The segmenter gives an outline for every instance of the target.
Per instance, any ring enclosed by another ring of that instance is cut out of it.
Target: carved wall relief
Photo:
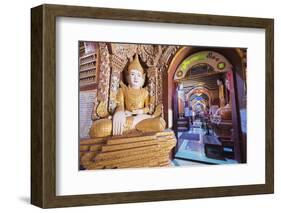
[[[162,86],[162,81],[159,82],[159,80],[158,76],[159,72],[157,66],[158,63],[163,51],[162,50],[162,46],[160,45],[139,45],[137,51],[137,52],[140,56],[140,57],[144,63],[145,62],[148,68],[147,71],[148,84],[147,86],[150,93],[151,104],[150,107],[150,112],[153,112],[157,103],[162,103],[158,101],[158,93],[157,91],[159,86],[157,85],[161,84]]]
[[[156,98],[155,103],[156,105],[162,103],[163,103],[163,74],[167,72],[168,68],[170,62],[174,56],[176,52],[179,48],[179,46],[162,46],[162,53],[158,61],[157,66],[158,69],[156,70],[158,71],[156,85]]]
[[[110,83],[110,89],[109,104],[108,108],[110,113],[113,113],[116,107],[116,97],[118,90],[120,82],[120,74],[126,65],[127,61],[127,59],[123,59],[119,57],[116,55],[111,55],[111,63],[112,69]]]
[[[139,45],[137,51],[137,52],[140,56],[141,59],[145,62],[148,67],[151,67],[156,66],[162,53],[162,47],[159,45]]]
[[[163,76],[164,72],[167,72],[168,65],[178,48],[178,46],[156,45],[129,44],[113,43],[99,43],[100,55],[100,73],[99,78],[97,100],[93,107],[92,119],[95,120],[113,114],[116,107],[116,96],[120,83],[121,75],[129,61],[131,61],[134,55],[138,54],[145,67],[147,76],[147,85],[149,92],[151,103],[149,108],[151,113],[155,110],[155,106],[163,102]]]
[[[106,43],[99,43],[100,53],[100,69],[99,78],[97,100],[99,101],[96,103],[94,103],[92,117],[93,120],[97,120],[101,117],[106,117],[108,113],[106,112],[108,112],[107,107],[108,109],[108,93],[109,89],[110,73],[110,57],[108,49]]]

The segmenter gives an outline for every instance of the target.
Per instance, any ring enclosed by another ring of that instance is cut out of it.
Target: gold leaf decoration
[[[97,112],[98,116],[102,117],[100,118],[104,118],[108,116],[109,116],[109,114],[107,110],[107,103],[105,102],[100,102],[97,108]]]

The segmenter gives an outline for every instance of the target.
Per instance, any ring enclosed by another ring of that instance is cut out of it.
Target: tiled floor
[[[175,162],[175,166],[187,165],[208,164],[229,164],[238,163],[234,160],[230,159],[220,160],[209,158],[205,156],[203,140],[203,136],[205,133],[203,129],[202,130],[200,121],[196,121],[188,132],[189,133],[195,134],[199,134],[199,140],[178,139],[183,141],[182,142],[180,146],[178,151],[175,156],[176,157]],[[183,133],[178,133],[178,137],[179,139],[182,134]]]
[[[173,166],[194,166],[203,165],[207,165],[205,164],[204,164],[192,161],[179,159],[174,159],[172,162]]]

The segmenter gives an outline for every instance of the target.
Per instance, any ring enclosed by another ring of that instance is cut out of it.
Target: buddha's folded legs
[[[144,132],[152,132],[163,131],[165,129],[166,125],[166,124],[165,120],[161,117],[154,117],[156,118],[151,118],[145,119],[139,122],[135,127],[138,130]]]
[[[110,119],[102,119],[94,121],[89,131],[89,134],[91,138],[102,137],[110,136],[112,133],[112,120]]]
[[[89,134],[91,138],[102,137],[104,137],[112,135],[112,120],[110,119],[101,119],[93,122],[93,124],[90,129]],[[133,116],[128,116],[130,117],[126,117],[126,122],[124,128],[123,133],[125,133],[130,130],[134,128],[133,124],[134,118]]]
[[[162,131],[165,129],[166,123],[164,119],[160,117],[153,118],[149,118],[142,120],[135,125],[134,122],[135,117],[134,116],[130,116],[126,118],[126,123],[124,127],[124,133],[125,135],[127,131],[134,129],[136,129],[143,132],[149,132]],[[89,134],[91,138],[104,137],[112,135],[112,120],[110,119],[101,119],[93,122],[93,124],[90,129]]]

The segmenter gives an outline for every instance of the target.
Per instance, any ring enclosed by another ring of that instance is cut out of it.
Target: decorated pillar
[[[102,117],[106,117],[108,114],[108,103],[109,91],[110,71],[111,71],[110,66],[110,57],[108,49],[106,43],[99,43],[100,53],[100,64],[99,81],[97,93],[97,102],[94,103],[92,114],[92,120],[96,120]]]

